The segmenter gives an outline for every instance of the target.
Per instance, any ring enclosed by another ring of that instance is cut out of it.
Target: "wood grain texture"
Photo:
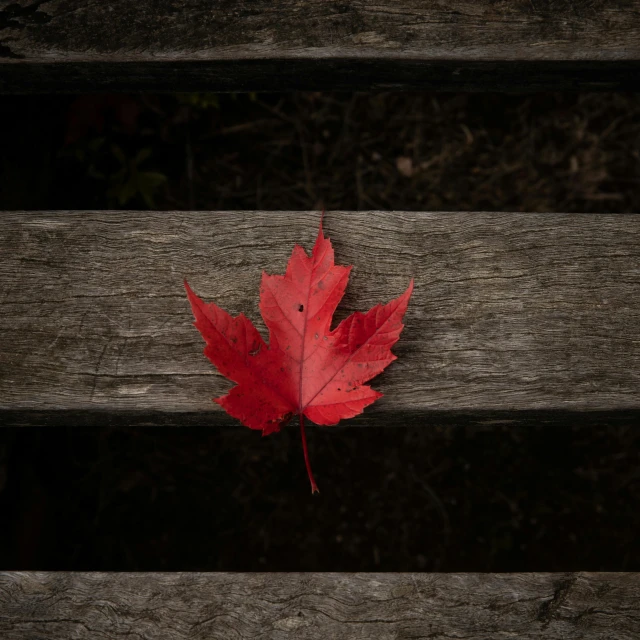
[[[451,0],[445,3],[416,0],[397,0],[392,3],[372,3],[367,0],[314,1],[290,0],[226,0],[214,3],[203,0],[152,0],[96,2],[89,0],[0,0],[0,91],[17,92],[103,90],[248,90],[412,88],[458,90],[589,89],[640,89],[640,0]]]
[[[640,573],[501,574],[283,573],[75,573],[16,572],[0,574],[0,630],[3,640],[55,640],[135,637],[146,640],[283,639],[390,640],[414,638],[484,640],[491,638],[562,640],[635,640],[640,628]]]
[[[405,328],[394,350],[399,358],[370,384],[386,395],[346,424],[401,424],[439,420],[585,421],[589,419],[637,422],[640,416],[640,216],[625,214],[420,213],[390,212],[327,212],[324,229],[336,248],[336,263],[354,265],[350,282],[334,321],[399,296],[413,276],[416,285],[405,319]],[[185,277],[197,294],[236,315],[243,311],[267,335],[258,310],[260,273],[283,273],[295,242],[310,250],[317,233],[319,212],[104,212],[4,212],[0,225],[0,422],[6,424],[79,424],[122,421],[128,424],[237,424],[210,400],[227,392],[233,384],[218,374],[202,353],[204,343],[196,329],[182,284]]]

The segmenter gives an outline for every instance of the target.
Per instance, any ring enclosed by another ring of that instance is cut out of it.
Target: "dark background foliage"
[[[187,428],[165,429],[0,429],[0,565],[3,569],[477,571],[640,570],[640,553],[633,543],[640,524],[640,432],[632,428],[541,425],[531,428],[425,424],[419,428],[344,428],[308,428],[311,455],[321,494],[311,497],[296,427],[266,438],[234,424],[224,429]],[[640,212],[640,94],[301,94],[40,96],[0,98],[0,209],[263,209],[267,210],[334,209]]]

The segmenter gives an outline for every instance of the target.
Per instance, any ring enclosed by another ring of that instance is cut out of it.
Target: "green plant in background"
[[[196,92],[174,94],[166,99],[113,95],[81,96],[70,105],[67,116],[67,126],[63,146],[58,152],[60,184],[67,180],[77,202],[91,202],[89,206],[123,208],[133,201],[138,205],[156,209],[156,201],[163,201],[160,188],[175,173],[186,171],[187,196],[189,208],[194,208],[194,183],[197,179],[198,155],[201,151],[200,144],[209,129],[218,127],[227,110],[235,111],[247,101],[257,102],[257,93],[220,93]],[[160,171],[147,170],[145,164],[153,153]]]
[[[141,170],[140,166],[153,154],[150,148],[142,148],[130,159],[119,145],[115,144],[108,145],[106,137],[98,137],[89,139],[83,138],[60,151],[60,158],[71,158],[81,165],[85,176],[104,183],[109,207],[122,206],[136,197],[140,197],[149,208],[155,208],[154,198],[160,185],[167,181],[167,176],[160,172]]]
[[[103,137],[89,138],[83,138],[60,150],[59,156],[63,158],[74,158],[79,163],[85,167],[85,174],[90,177],[98,179],[105,179],[104,173],[97,168],[104,154],[104,144],[106,139]]]
[[[205,110],[211,108],[220,109],[220,99],[218,94],[212,93],[182,93],[176,94],[179,102],[193,107],[197,109]],[[257,99],[257,95],[254,91],[247,94],[249,98],[254,103]],[[238,100],[238,94],[234,93],[229,94],[233,100]]]
[[[151,156],[151,149],[147,148],[140,150],[134,158],[127,158],[122,149],[114,143],[111,147],[112,154],[121,165],[119,170],[109,176],[109,188],[106,194],[110,200],[116,202],[121,206],[125,205],[128,201],[137,196],[141,197],[149,208],[154,209],[155,205],[153,197],[159,186],[167,180],[167,176],[158,172],[140,170],[138,166]]]
[[[214,93],[185,93],[181,94],[177,94],[178,102],[191,106],[198,109],[203,109],[203,110],[211,108],[220,109],[220,103],[218,95]]]

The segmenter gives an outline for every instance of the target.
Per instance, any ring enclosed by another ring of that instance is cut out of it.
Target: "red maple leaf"
[[[355,312],[330,331],[332,317],[344,293],[351,268],[334,264],[334,252],[330,241],[323,236],[322,219],[311,257],[299,245],[295,246],[284,276],[262,273],[260,311],[269,332],[269,346],[265,343],[251,321],[242,313],[234,318],[213,303],[206,304],[184,283],[195,319],[195,325],[206,341],[204,353],[223,375],[237,384],[229,393],[213,400],[250,429],[261,429],[264,436],[279,431],[295,414],[299,414],[304,457],[313,493],[318,491],[309,463],[303,416],[319,425],[335,425],[342,419],[358,415],[382,394],[363,384],[384,370],[397,357],[390,352],[403,328],[402,320],[413,288],[413,279],[402,295],[385,305],[378,304],[366,313]]]

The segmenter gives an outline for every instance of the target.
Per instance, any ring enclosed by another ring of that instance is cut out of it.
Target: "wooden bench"
[[[640,216],[595,214],[328,212],[324,230],[333,241],[340,263],[355,265],[338,317],[395,297],[413,275],[415,288],[401,340],[393,350],[400,358],[372,384],[386,394],[361,416],[343,424],[407,425],[459,420],[488,423],[549,421],[580,424],[586,421],[636,424],[640,416]],[[295,242],[311,247],[317,230],[318,212],[108,212],[5,212],[0,223],[0,353],[4,367],[0,380],[0,420],[11,425],[54,425],[123,422],[127,424],[228,424],[233,421],[211,399],[232,387],[202,355],[203,344],[184,293],[184,277],[206,299],[211,299],[234,315],[244,310],[266,336],[257,305],[261,272],[282,273]]]
[[[636,424],[640,423],[640,217],[635,215],[331,212],[325,222],[340,263],[356,265],[339,317],[398,295],[412,275],[417,283],[393,366],[372,382],[386,396],[347,425],[428,425],[443,421],[491,424]],[[290,0],[272,2],[82,1],[17,1],[0,3],[0,93],[103,91],[247,91],[304,89],[571,90],[636,90],[640,88],[640,0],[580,0],[551,3],[539,0],[365,3],[348,0],[313,4]],[[317,227],[317,212],[22,212],[3,212],[0,222],[0,422],[4,426],[107,424],[148,425],[229,424],[229,419],[210,399],[230,387],[205,360],[181,284],[186,276],[200,294],[234,313],[245,311],[263,329],[256,307],[260,271],[281,273],[294,242],[310,247]],[[416,638],[420,637],[635,638],[640,624],[639,574],[166,574],[5,572],[0,575],[0,633],[4,639],[124,637],[161,638],[258,637],[283,638]]]
[[[105,637],[112,638],[137,637],[156,640],[190,640],[202,638],[232,638],[309,639],[464,638],[471,640],[505,637],[554,640],[614,638],[618,640],[635,640],[639,626],[640,575],[620,573],[517,574],[291,573],[65,573],[17,572],[0,574],[0,630],[3,640],[88,638]]]
[[[111,0],[107,2],[36,0],[32,2],[3,2],[0,6],[0,91],[25,92],[58,92],[83,90],[242,91],[394,89],[481,90],[516,91],[526,89],[630,90],[640,88],[640,0],[502,0],[451,0],[445,3],[405,0],[383,3],[348,0],[309,3],[298,0],[231,0],[224,2],[161,0]]]

